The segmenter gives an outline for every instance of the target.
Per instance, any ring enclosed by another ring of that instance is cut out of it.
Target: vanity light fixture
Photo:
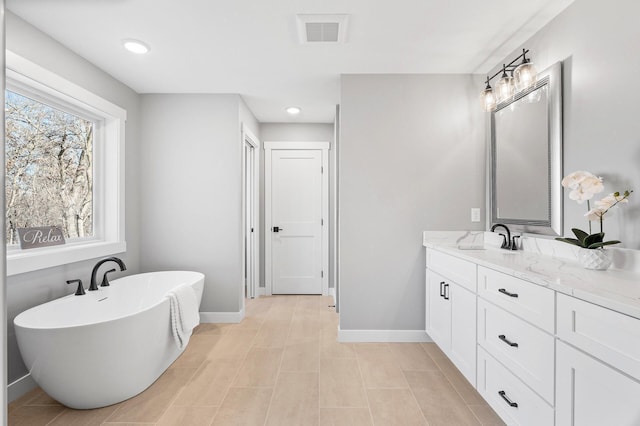
[[[527,59],[525,55],[527,51],[523,50],[523,55],[522,53],[523,61],[513,72],[516,88],[519,92],[520,91],[524,90],[534,85],[537,81],[537,72],[535,68],[529,59]]]
[[[481,94],[481,101],[484,111],[489,112],[494,110],[496,106],[497,102],[496,101],[496,97],[491,86],[490,85],[490,81],[489,77],[487,77],[485,90]]]
[[[291,107],[286,108],[286,112],[291,115],[296,115],[300,114],[301,110],[301,108],[295,106],[291,106]]]
[[[130,39],[124,39],[123,42],[123,46],[129,51],[133,53],[140,54],[145,54],[149,52],[150,48],[147,44],[138,40]]]
[[[507,74],[506,67],[503,63],[503,72],[501,77],[496,87],[497,93],[498,103],[508,99],[512,97],[515,91],[514,77]]]
[[[537,80],[537,73],[533,64],[525,55],[530,51],[524,48],[522,53],[508,64],[503,64],[503,68],[490,77],[487,75],[486,86],[481,95],[481,102],[483,109],[487,112],[493,111],[499,103],[509,99],[517,93],[527,89],[534,85]],[[501,73],[501,77],[497,84],[495,93],[490,85],[490,81],[499,75]],[[516,63],[519,59],[523,59],[521,63],[516,65]]]

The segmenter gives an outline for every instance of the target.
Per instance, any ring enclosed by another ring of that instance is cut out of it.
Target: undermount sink
[[[481,244],[473,243],[462,243],[457,245],[457,248],[461,250],[483,250],[487,249]]]

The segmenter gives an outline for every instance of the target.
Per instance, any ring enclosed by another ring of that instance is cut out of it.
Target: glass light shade
[[[515,87],[514,85],[513,78],[509,76],[504,75],[499,81],[496,86],[497,96],[497,101],[502,102],[512,97],[515,91]]]
[[[495,110],[496,106],[496,97],[491,87],[487,87],[481,94],[480,98],[482,107],[485,112],[489,112]]]
[[[514,74],[515,85],[517,90],[520,91],[524,90],[534,85],[537,81],[537,72],[535,68],[531,62],[527,62],[522,64],[515,69]]]

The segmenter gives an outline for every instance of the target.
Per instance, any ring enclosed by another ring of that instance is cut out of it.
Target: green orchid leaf
[[[589,249],[594,249],[609,245],[617,244],[621,243],[621,241],[615,240],[610,240],[612,241],[600,242],[592,244],[587,247]]]
[[[598,233],[592,234],[585,238],[583,242],[583,247],[588,247],[593,244],[603,242],[605,233],[600,232],[602,233]]]
[[[560,241],[577,246],[582,247],[582,242],[576,239],[570,238],[562,238],[558,237],[554,240]]]
[[[573,228],[572,231],[577,238],[580,242],[584,242],[584,241],[589,235],[589,234],[579,229],[575,228]]]

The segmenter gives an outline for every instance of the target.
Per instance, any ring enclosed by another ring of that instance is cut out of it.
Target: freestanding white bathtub
[[[77,409],[97,408],[113,404],[132,397],[146,389],[162,374],[181,353],[176,344],[170,328],[169,301],[164,294],[180,284],[191,284],[196,291],[198,306],[201,300],[204,282],[204,274],[187,271],[168,271],[133,275],[113,280],[110,287],[101,287],[82,296],[70,295],[32,308],[18,315],[14,320],[18,344],[24,361],[34,380],[49,395],[66,406]]]

